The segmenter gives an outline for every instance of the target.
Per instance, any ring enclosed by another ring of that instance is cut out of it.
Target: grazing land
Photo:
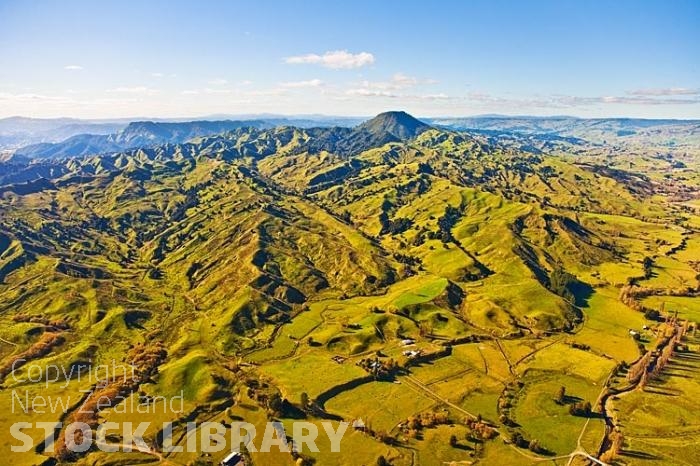
[[[91,423],[152,421],[145,433],[148,447],[136,452],[64,454],[61,436],[54,452],[37,449],[11,454],[12,438],[0,440],[0,457],[9,465],[54,464],[218,464],[229,451],[205,454],[163,451],[161,424],[173,422],[175,446],[200,433],[185,431],[186,422],[216,423],[230,432],[233,421],[248,421],[262,433],[268,420],[279,420],[291,433],[293,421],[352,423],[337,453],[331,453],[328,437],[319,436],[319,450],[265,453],[243,448],[247,463],[263,465],[319,464],[324,465],[557,464],[684,465],[700,463],[700,430],[695,407],[700,391],[700,214],[700,145],[674,125],[675,145],[666,145],[651,130],[620,142],[616,129],[594,129],[581,122],[571,123],[571,138],[549,139],[538,133],[505,132],[501,137],[467,129],[496,122],[420,121],[403,112],[386,112],[354,128],[308,128],[261,124],[237,124],[190,138],[101,154],[47,159],[40,178],[33,162],[0,162],[0,429],[17,421],[50,422],[81,418],[76,406],[87,388],[122,394],[85,420]],[[95,367],[115,361],[138,370],[134,381],[32,378],[32,372],[51,367]],[[13,392],[65,399],[67,408],[55,413],[36,406],[18,413]],[[26,430],[37,445],[45,438],[42,429]],[[181,410],[171,410],[167,400],[179,399]],[[145,416],[128,406],[152,408]]]

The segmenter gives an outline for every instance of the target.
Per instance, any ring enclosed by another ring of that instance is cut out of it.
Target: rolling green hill
[[[243,418],[259,425],[268,417],[287,421],[300,414],[310,420],[363,417],[373,428],[347,439],[373,462],[381,454],[397,465],[416,464],[412,452],[419,451],[421,465],[468,459],[486,464],[525,464],[546,459],[563,465],[584,450],[594,456],[605,452],[604,426],[626,426],[596,402],[613,389],[624,390],[626,367],[660,342],[676,310],[694,326],[700,275],[699,159],[695,152],[670,153],[664,164],[650,163],[657,149],[593,147],[573,140],[466,132],[430,126],[403,112],[387,112],[354,128],[240,127],[165,143],[107,154],[36,162],[20,159],[0,162],[0,370],[22,357],[39,365],[130,361],[150,375],[126,393],[170,396],[184,390],[188,420]],[[573,400],[590,401],[597,415],[587,418],[569,415],[565,404],[552,401],[562,384]],[[404,428],[410,418],[444,410],[454,427]],[[131,457],[94,451],[68,460],[89,464],[130,464]],[[0,407],[9,407],[12,388],[25,387],[1,370]],[[649,320],[647,297],[670,302],[661,311],[668,320]],[[50,456],[34,450],[12,456],[14,464],[36,464]],[[80,394],[80,383],[50,384],[46,391],[59,395]],[[99,412],[99,421],[138,418],[111,407]],[[386,361],[387,372],[368,378],[367,357]],[[671,465],[670,447],[655,447],[651,462]],[[250,456],[255,464],[293,464],[291,454],[274,459]],[[402,341],[410,339],[425,361],[406,356]],[[682,397],[696,388],[676,379],[672,388]],[[517,437],[538,440],[543,448],[518,448]],[[700,461],[700,438],[692,437],[688,455]],[[173,464],[192,464],[192,457],[175,453],[166,458]],[[325,453],[301,452],[319,464],[331,464]],[[449,447],[450,434],[458,430],[463,449]],[[25,417],[32,422],[59,418],[34,412]],[[654,382],[660,391],[674,375],[662,374]],[[643,408],[652,412],[656,399],[650,390]],[[697,352],[700,342],[688,334],[689,352]],[[157,421],[183,419],[183,414],[165,413]],[[498,438],[478,437],[487,426]],[[463,421],[473,415],[483,419],[477,425]],[[676,432],[670,427],[655,433],[660,437]],[[691,298],[682,308],[671,299]],[[280,406],[269,402],[277,397],[288,400]],[[158,432],[149,432],[149,439],[157,444]],[[628,330],[644,333],[637,341]],[[301,406],[302,392],[312,401]]]

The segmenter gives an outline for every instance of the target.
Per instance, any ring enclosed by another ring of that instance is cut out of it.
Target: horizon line
[[[14,119],[24,119],[42,121],[59,120],[63,119],[87,122],[108,122],[125,121],[132,122],[164,120],[163,122],[178,120],[183,122],[190,121],[217,121],[234,120],[247,121],[266,118],[303,119],[371,119],[383,113],[398,112],[404,112],[418,119],[434,120],[439,119],[495,118],[555,119],[562,118],[584,120],[634,120],[657,121],[674,121],[691,122],[700,121],[700,116],[693,118],[636,117],[632,116],[600,116],[586,117],[562,114],[541,115],[523,114],[494,113],[430,116],[415,115],[404,110],[387,110],[373,115],[343,115],[319,113],[298,114],[272,113],[267,112],[259,113],[248,113],[234,114],[216,113],[200,115],[178,116],[146,116],[106,117],[77,117],[68,115],[49,117],[37,117],[22,115],[12,115],[4,117],[0,117],[0,121]]]

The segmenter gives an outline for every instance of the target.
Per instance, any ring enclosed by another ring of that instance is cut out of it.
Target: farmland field
[[[689,144],[658,159],[658,146],[592,144],[575,138],[463,130],[425,123],[403,112],[388,112],[355,127],[240,126],[185,141],[82,157],[0,167],[0,427],[22,422],[83,422],[89,427],[151,423],[143,429],[144,444],[132,452],[72,451],[68,428],[60,425],[54,451],[39,425],[25,428],[33,448],[17,453],[12,435],[0,442],[0,455],[11,465],[52,464],[113,465],[141,464],[218,465],[232,451],[231,445],[207,451],[206,442],[230,438],[242,424],[278,437],[270,453],[250,441],[239,446],[246,465],[336,465],[549,464],[684,465],[700,463],[700,427],[694,411],[700,391],[700,304],[700,225],[698,221],[698,152]],[[130,433],[113,429],[101,444],[126,445]],[[122,371],[85,380],[81,370],[113,366]],[[25,183],[20,177],[41,167],[44,181]],[[66,399],[64,409],[46,409],[42,398]],[[306,432],[319,431],[316,447],[299,441]],[[39,402],[18,410],[17,392]],[[335,453],[328,427],[344,433]],[[183,451],[167,449],[166,438]],[[681,179],[674,170],[690,166]]]

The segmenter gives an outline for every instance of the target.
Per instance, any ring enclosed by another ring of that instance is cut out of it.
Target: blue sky
[[[700,1],[688,1],[410,1],[381,0],[369,1],[18,1],[0,0],[0,117],[19,115],[39,117],[68,116],[90,118],[127,117],[174,117],[252,113],[368,115],[391,109],[403,109],[420,116],[474,115],[488,113],[507,114],[700,118]]]

